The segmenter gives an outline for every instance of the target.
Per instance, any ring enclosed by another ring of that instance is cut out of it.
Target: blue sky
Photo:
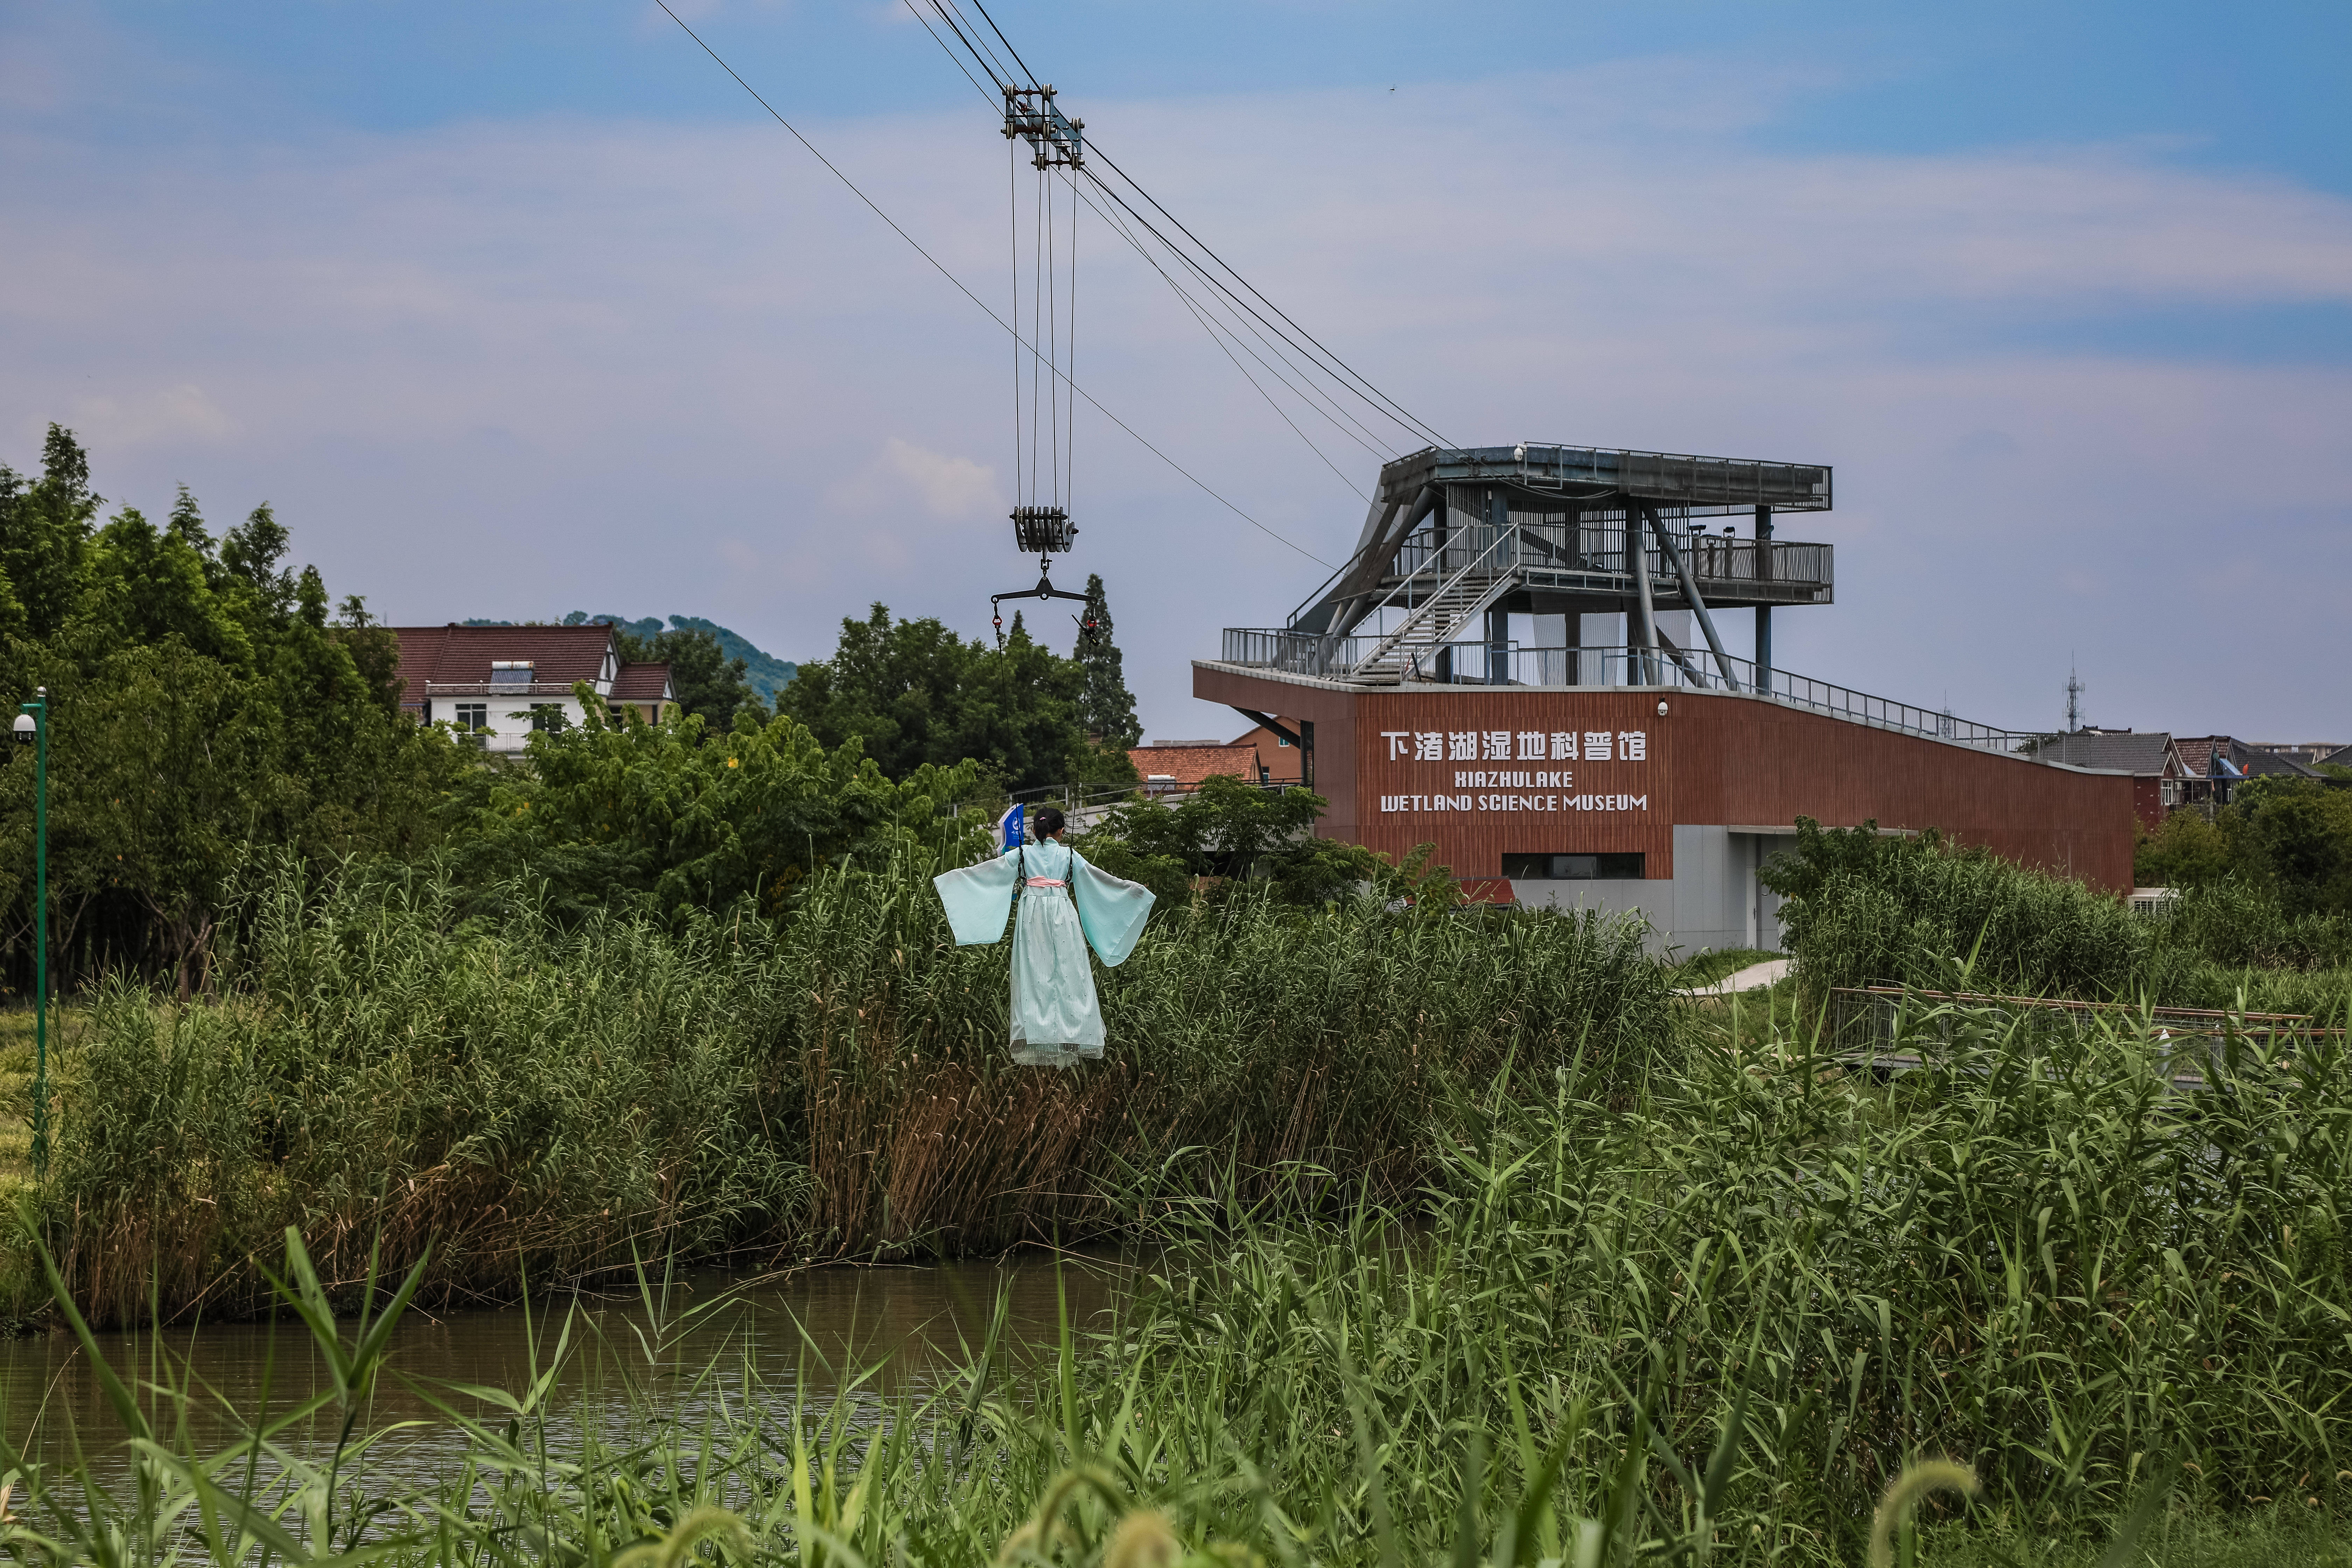
[[[1833,463],[1842,505],[1812,528],[1839,545],[1840,605],[1779,622],[1780,662],[1811,674],[2005,724],[2053,722],[2071,658],[2097,722],[2347,742],[2352,453],[2352,8],[2187,6],[1035,5],[1005,0],[996,17],[1114,156],[1322,338],[1461,440],[1563,440]],[[823,174],[650,4],[44,5],[0,7],[0,461],[27,465],[48,418],[85,434],[106,495],[159,510],[184,479],[220,524],[267,497],[331,582],[401,621],[557,614],[575,606],[712,616],[787,658],[822,656],[839,617],[876,599],[982,632],[988,595],[1024,574],[1002,534],[1009,465],[997,331]],[[899,5],[703,0],[680,11],[897,217],[987,297],[1003,285],[1001,142],[968,86]],[[1239,523],[1099,422],[1081,427],[1082,571],[1104,572],[1150,729],[1185,737],[1242,727],[1189,697],[1188,659],[1214,652],[1217,626],[1273,623],[1323,571]],[[1362,508],[1265,409],[1141,268],[1098,235],[1080,379],[1139,429],[1287,537],[1328,558],[1351,542]]]

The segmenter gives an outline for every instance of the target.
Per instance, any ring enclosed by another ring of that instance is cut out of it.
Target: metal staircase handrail
[[[1516,542],[1519,525],[1515,523],[1496,530],[1496,538],[1484,552],[1451,578],[1444,580],[1441,584],[1419,608],[1408,612],[1406,619],[1375,644],[1370,652],[1358,663],[1358,668],[1379,663],[1425,620],[1450,592],[1481,567],[1507,542]]]

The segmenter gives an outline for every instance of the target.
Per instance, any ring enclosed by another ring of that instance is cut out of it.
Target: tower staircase
[[[1356,662],[1347,678],[1360,685],[1397,685],[1417,675],[1431,674],[1438,651],[1447,644],[1464,640],[1465,629],[1476,626],[1489,609],[1520,583],[1516,528],[1503,528],[1475,558],[1448,577],[1431,573],[1438,581],[1433,592],[1415,605]],[[1394,606],[1401,595],[1408,599],[1416,582],[1426,584],[1416,573],[1397,584],[1373,611]]]

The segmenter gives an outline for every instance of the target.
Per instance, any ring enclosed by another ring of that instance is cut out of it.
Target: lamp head
[[[30,713],[20,712],[14,721],[13,732],[16,740],[23,742],[34,739],[37,732],[37,722]]]
[[[1662,699],[1657,703],[1656,711],[1660,717],[1665,717],[1669,711],[1669,706],[1667,701]]]

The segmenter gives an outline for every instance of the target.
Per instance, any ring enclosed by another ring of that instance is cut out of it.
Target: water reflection
[[[648,1305],[631,1282],[628,1294],[572,1296],[519,1308],[432,1316],[414,1309],[394,1331],[387,1368],[480,1415],[492,1406],[441,1388],[457,1383],[520,1393],[553,1364],[548,1403],[553,1428],[571,1438],[640,1427],[648,1416],[692,1426],[711,1404],[832,1396],[845,1373],[881,1367],[856,1390],[864,1400],[930,1389],[983,1342],[1000,1292],[1008,1304],[1004,1341],[1013,1355],[1027,1356],[1056,1342],[1062,1295],[1078,1329],[1097,1318],[1133,1277],[1133,1265],[1109,1257],[1029,1253],[998,1260],[914,1267],[826,1267],[751,1281],[712,1272],[684,1276]],[[101,1350],[121,1376],[142,1382],[142,1402],[168,1442],[179,1407],[151,1385],[165,1382],[191,1388],[187,1440],[198,1455],[218,1450],[248,1421],[287,1410],[331,1387],[326,1366],[299,1321],[283,1321],[100,1335]],[[0,1432],[14,1450],[49,1466],[83,1460],[103,1485],[127,1473],[123,1432],[88,1360],[68,1333],[0,1342]],[[427,1484],[463,1447],[459,1432],[407,1381],[382,1376],[359,1430],[403,1426],[367,1456],[369,1478],[386,1486]],[[297,1453],[318,1458],[331,1444],[341,1418],[331,1406],[285,1439]],[[556,1350],[568,1326],[570,1344],[559,1363]]]

